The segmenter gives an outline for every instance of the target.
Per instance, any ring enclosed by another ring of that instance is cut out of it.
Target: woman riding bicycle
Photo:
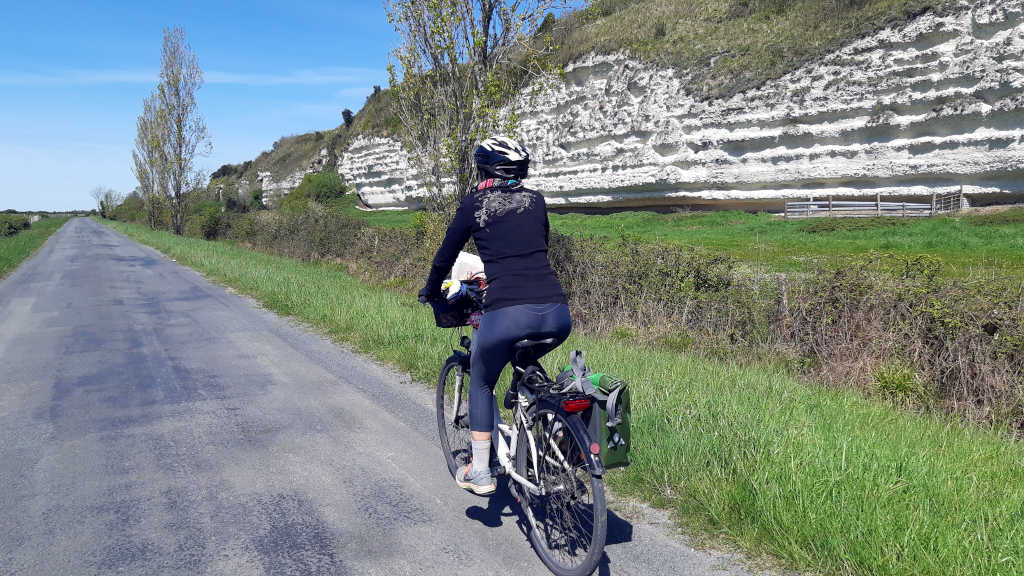
[[[488,285],[483,305],[484,314],[473,340],[470,371],[469,412],[473,457],[471,463],[456,473],[456,484],[479,495],[490,495],[497,488],[489,466],[493,420],[493,390],[503,369],[511,360],[513,345],[520,340],[554,338],[561,344],[571,331],[571,319],[565,295],[547,260],[549,225],[544,196],[524,186],[522,180],[527,177],[530,156],[525,147],[508,137],[492,137],[481,142],[474,154],[480,183],[463,198],[435,256],[427,283],[418,295],[422,302],[442,299],[441,287],[466,241],[472,237],[483,261]]]

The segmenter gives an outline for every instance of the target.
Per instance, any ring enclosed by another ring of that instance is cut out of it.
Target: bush
[[[123,202],[111,211],[111,218],[115,220],[142,223],[146,222],[146,215],[145,202],[139,194],[133,192],[126,197]]]
[[[344,196],[347,191],[347,187],[339,175],[332,170],[319,173],[305,175],[300,186],[283,198],[279,209],[286,212],[303,212],[310,201],[320,204],[327,204]]]
[[[206,209],[200,217],[200,229],[203,238],[209,240],[216,239],[219,235],[221,225],[223,221],[222,210],[218,207],[212,207]]]
[[[878,366],[874,373],[874,381],[876,389],[881,396],[889,399],[898,404],[905,405],[916,405],[927,398],[927,391],[912,368],[902,363],[893,361]]]
[[[28,217],[24,215],[7,212],[0,215],[0,237],[12,236],[23,230],[30,228],[30,222]]]
[[[260,211],[244,214],[232,220],[226,230],[223,226],[217,227],[220,235],[232,240],[245,243],[261,250],[289,257],[305,259],[335,259],[345,257],[359,239],[359,232],[366,225],[360,219],[328,209],[316,203],[310,203],[303,211],[281,212]]]

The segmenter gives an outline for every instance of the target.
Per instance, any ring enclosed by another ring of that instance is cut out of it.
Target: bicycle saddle
[[[557,347],[557,339],[551,338],[538,340],[524,339],[513,345],[515,363],[520,366],[524,366],[536,363],[539,358]]]

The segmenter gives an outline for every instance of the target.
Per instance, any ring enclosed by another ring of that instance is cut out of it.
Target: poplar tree
[[[155,92],[144,100],[142,113],[137,120],[137,132],[132,153],[133,171],[139,184],[139,191],[143,201],[148,225],[154,229],[159,225],[167,194],[167,165],[165,161],[162,139],[166,132],[166,118],[159,106],[158,96]]]
[[[196,93],[203,83],[203,74],[195,54],[186,42],[182,28],[164,29],[161,57],[160,82],[157,89],[157,112],[164,117],[158,124],[162,133],[160,139],[162,160],[166,173],[166,194],[170,203],[173,232],[179,235],[183,233],[190,191],[201,186],[204,176],[195,164],[197,157],[209,154],[211,148],[204,120],[199,112]]]

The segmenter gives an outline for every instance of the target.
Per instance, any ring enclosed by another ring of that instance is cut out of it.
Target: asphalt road
[[[519,524],[519,508],[503,489],[489,501],[456,488],[438,452],[431,396],[426,387],[268,312],[157,253],[88,219],[75,219],[53,236],[38,254],[0,284],[0,575],[182,574],[546,574]],[[600,572],[618,574],[747,574],[734,560],[723,554],[692,550],[659,515],[619,502]]]

